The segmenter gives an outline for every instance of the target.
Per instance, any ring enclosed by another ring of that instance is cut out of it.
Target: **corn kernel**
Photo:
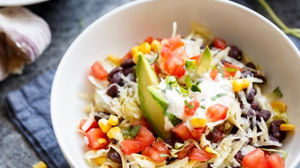
[[[241,89],[244,89],[248,88],[248,87],[250,83],[248,79],[242,78],[244,79],[240,79],[241,81]]]
[[[131,54],[132,56],[135,55],[136,52],[138,52],[139,46],[134,46],[131,50]]]
[[[196,128],[201,127],[205,127],[206,125],[206,119],[204,118],[200,118],[202,119],[198,118],[194,117],[195,118],[192,118],[191,122],[192,126]]]
[[[143,53],[139,51],[137,52],[133,55],[133,61],[136,65],[137,64],[139,56],[140,55],[144,54]]]
[[[119,120],[117,116],[111,115],[110,116],[108,122],[110,124],[113,126],[117,125],[119,122]]]
[[[47,168],[47,165],[42,161],[39,162],[33,165],[33,168]]]
[[[147,42],[142,43],[139,47],[138,50],[138,51],[143,52],[141,53],[147,54],[151,51],[151,47],[149,43]]]
[[[107,140],[104,138],[100,138],[96,141],[100,144],[107,144]]]
[[[111,139],[115,138],[116,140],[116,134],[119,132],[121,132],[121,129],[118,127],[114,127],[112,128],[107,132],[107,136]]]
[[[103,118],[99,120],[98,123],[98,124],[103,132],[106,133],[111,129],[112,125],[109,123],[108,122],[105,118]]]
[[[241,83],[236,80],[232,80],[234,81],[231,81],[232,87],[233,85],[233,90],[234,92],[238,92],[242,90],[242,88]]]
[[[153,40],[151,44],[151,48],[154,52],[158,52],[156,51],[161,50],[162,46],[162,44],[157,40]]]
[[[280,130],[283,131],[294,131],[295,130],[295,126],[292,124],[281,124],[280,126]]]
[[[109,159],[105,156],[99,156],[101,157],[95,158],[95,162],[99,165],[101,165],[107,161],[105,160]]]
[[[120,58],[112,55],[110,55],[107,57],[107,61],[108,60],[112,62],[118,66],[120,65]]]
[[[214,152],[212,151],[214,150],[210,147],[206,147],[205,150],[206,151],[210,153]]]
[[[277,110],[282,113],[286,112],[287,109],[287,105],[284,103],[277,101],[275,101],[271,103],[272,108],[275,110]]]

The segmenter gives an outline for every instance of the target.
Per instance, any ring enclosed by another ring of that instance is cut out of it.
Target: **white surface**
[[[15,6],[30,5],[35,4],[47,1],[49,0],[0,0],[0,6]]]
[[[83,108],[88,102],[83,100],[76,95],[78,91],[83,92],[92,93],[93,87],[88,81],[87,77],[90,72],[90,66],[97,60],[105,57],[110,54],[117,55],[121,57],[134,45],[148,36],[161,37],[170,37],[172,32],[172,22],[176,21],[178,24],[178,32],[185,37],[189,31],[191,21],[196,21],[211,28],[212,31],[215,35],[223,38],[230,44],[236,45],[262,67],[269,81],[272,85],[269,88],[273,89],[279,85],[284,95],[283,101],[288,104],[288,114],[290,118],[290,122],[296,125],[298,131],[294,133],[289,133],[285,140],[283,150],[289,151],[289,155],[286,164],[288,168],[296,166],[300,158],[300,147],[299,143],[300,135],[300,102],[300,80],[299,76],[300,68],[300,59],[298,50],[288,38],[282,32],[266,19],[254,12],[242,6],[229,1],[195,0],[152,0],[150,1],[135,1],[112,11],[100,18],[85,30],[74,42],[70,47],[63,58],[57,70],[53,85],[51,99],[51,112],[53,127],[59,144],[66,158],[72,167],[81,168],[88,167],[83,158],[86,148],[84,147],[83,136],[76,132],[76,128],[80,120],[85,114],[81,112]]]

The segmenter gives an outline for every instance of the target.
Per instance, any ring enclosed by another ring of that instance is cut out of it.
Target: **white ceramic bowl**
[[[176,21],[178,25],[178,33],[185,36],[189,31],[191,21],[195,21],[209,27],[215,35],[224,39],[230,44],[235,44],[244,52],[252,58],[254,62],[260,64],[272,86],[268,87],[272,89],[279,86],[284,95],[283,101],[288,104],[288,114],[290,118],[290,122],[296,125],[296,129],[300,130],[300,89],[300,80],[299,76],[300,68],[300,59],[298,50],[285,34],[270,22],[258,14],[242,6],[229,1],[213,0],[151,0],[149,1],[136,1],[129,3],[110,12],[96,21],[85,30],[74,42],[70,47],[63,58],[57,70],[53,85],[51,99],[51,114],[53,126],[58,142],[66,159],[72,167],[81,168],[88,167],[83,158],[85,150],[82,136],[76,131],[76,127],[81,119],[85,114],[81,112],[83,108],[88,102],[81,99],[77,96],[78,91],[83,92],[92,93],[93,87],[88,81],[87,77],[90,72],[90,67],[94,61],[105,57],[110,54],[116,55],[121,57],[133,46],[139,41],[150,35],[156,37],[170,37],[172,32],[172,22]],[[293,133],[289,133],[285,140],[283,150],[290,152],[286,163],[287,167],[296,167],[300,159],[300,147],[299,143],[300,135],[300,131]]]

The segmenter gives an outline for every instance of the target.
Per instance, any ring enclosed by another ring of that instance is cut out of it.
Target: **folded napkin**
[[[50,95],[52,83],[55,72],[54,69],[39,76],[19,90],[14,91],[8,94],[5,100],[6,102],[7,109],[13,123],[18,127],[20,131],[30,143],[41,158],[48,166],[50,168],[65,168],[69,167],[62,154],[55,137],[52,126],[51,122],[50,113]]]
[[[43,161],[47,164],[49,168],[65,168],[69,167],[62,154],[59,147],[55,137],[51,123],[50,112],[50,96],[51,88],[55,70],[52,70],[43,74],[42,74],[32,81],[18,90],[12,92],[7,95],[6,100],[7,109],[13,123],[18,127],[21,132],[31,144],[35,150],[39,155]],[[292,37],[292,41],[300,48],[300,40]],[[237,2],[246,6],[247,6],[244,0],[234,0]]]

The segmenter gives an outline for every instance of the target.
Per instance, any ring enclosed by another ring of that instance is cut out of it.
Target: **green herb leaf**
[[[179,86],[180,88],[181,93],[186,96],[189,95],[189,91],[181,86]]]
[[[206,109],[206,106],[204,105],[199,106],[203,109]]]
[[[279,88],[278,86],[274,91],[273,89],[273,93],[277,96],[279,97],[283,97],[283,95],[280,89]]]
[[[193,71],[195,69],[196,65],[196,61],[195,60],[191,60],[187,59],[185,63],[186,69]]]
[[[200,92],[201,94],[201,89],[200,88],[197,84],[193,84],[191,88],[192,91],[195,92]]]
[[[130,125],[127,129],[122,131],[123,136],[129,136],[133,138],[135,138],[135,137],[139,132],[141,125],[136,125],[134,126]]]
[[[228,96],[227,95],[226,93],[220,93],[216,95],[210,98],[212,99],[210,100],[214,101],[220,97],[224,96]]]
[[[190,109],[194,108],[194,105],[191,104],[190,105],[186,99],[184,102],[186,106]]]
[[[177,84],[177,80],[176,79],[174,76],[168,76],[165,78],[165,82],[168,84],[173,85],[173,84]]]
[[[161,158],[165,157],[169,157],[169,155],[167,154],[159,154]]]
[[[177,118],[174,114],[170,113],[165,111],[164,113],[163,111],[163,115],[169,118],[169,120],[174,127],[180,123],[182,122],[182,120]]]
[[[234,72],[238,71],[238,69],[230,67],[226,67],[226,71],[229,72]]]
[[[218,67],[217,68],[219,73],[221,73],[222,77],[224,77],[224,73],[222,68]]]
[[[172,86],[169,84],[167,84],[165,88],[165,89],[162,90],[165,94],[167,90],[171,90],[172,92]]]

